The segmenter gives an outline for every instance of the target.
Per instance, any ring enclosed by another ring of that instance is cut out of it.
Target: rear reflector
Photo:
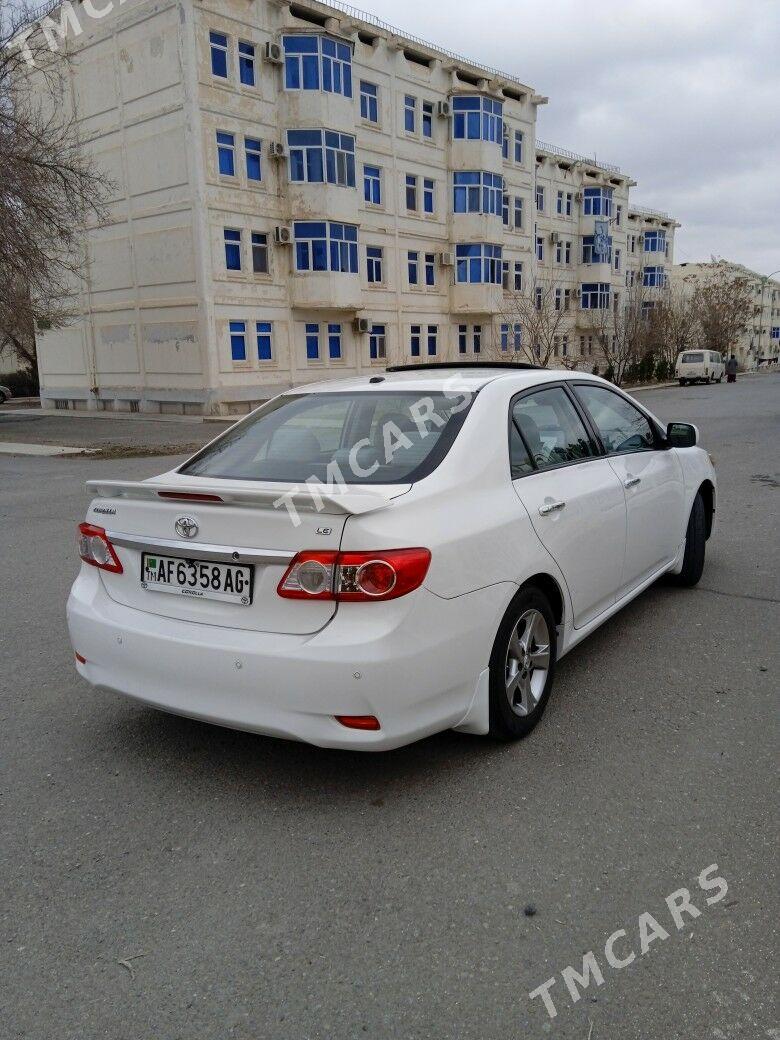
[[[77,652],[74,652],[75,658],[78,663],[83,665],[87,663],[86,658]]]
[[[375,716],[346,716],[336,715],[335,718],[341,725],[347,728],[358,730],[376,731],[381,728],[379,721]]]
[[[224,502],[220,495],[208,494],[178,492],[160,491],[157,496],[164,499],[179,501],[200,502]]]

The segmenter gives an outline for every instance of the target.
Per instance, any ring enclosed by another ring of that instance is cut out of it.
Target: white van
[[[716,382],[720,383],[726,370],[722,355],[718,352],[707,350],[700,350],[696,351],[686,351],[679,354],[676,362],[675,375],[682,387],[690,383],[703,382],[707,383]]]

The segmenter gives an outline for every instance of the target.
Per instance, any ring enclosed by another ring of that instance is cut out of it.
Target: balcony
[[[450,289],[450,309],[453,314],[464,315],[486,315],[491,316],[501,311],[503,300],[503,290],[501,286],[491,283],[461,283],[455,282]]]
[[[295,182],[290,181],[286,184],[291,216],[296,220],[319,220],[324,213],[332,220],[354,225],[359,224],[360,198],[358,189],[323,183]]]
[[[355,312],[363,306],[363,296],[359,276],[333,272],[309,272],[293,274],[290,280],[290,301],[292,307],[305,309]]]

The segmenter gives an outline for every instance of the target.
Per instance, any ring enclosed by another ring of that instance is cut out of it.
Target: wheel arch
[[[559,631],[563,623],[565,608],[565,601],[563,592],[557,580],[548,572],[538,572],[523,581],[513,598],[507,609],[510,609],[518,595],[530,587],[538,588],[547,598],[552,609],[556,625]]]
[[[715,508],[715,491],[713,483],[708,480],[704,480],[698,489],[698,494],[701,494],[705,508],[705,524],[706,538],[709,539],[711,535],[713,527]]]

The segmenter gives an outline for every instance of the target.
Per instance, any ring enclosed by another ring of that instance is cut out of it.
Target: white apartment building
[[[723,260],[696,263],[692,262],[675,265],[672,272],[672,285],[675,290],[692,294],[698,283],[712,277],[716,270],[725,265],[730,274],[747,278],[754,300],[753,313],[734,350],[741,367],[747,370],[753,370],[761,366],[771,364],[777,365],[780,358],[780,280],[759,274],[740,264]]]
[[[617,306],[634,278],[653,278],[663,288],[673,254],[674,220],[629,205],[630,178],[616,168],[536,142],[536,110],[548,100],[515,78],[423,43],[344,6],[285,0],[140,0],[98,21],[82,21],[83,34],[72,40],[74,103],[84,141],[113,184],[107,224],[89,229],[79,322],[37,335],[42,401],[64,407],[195,413],[239,413],[291,386],[405,362],[511,356],[523,339],[521,323],[512,320],[512,296],[546,282],[572,319],[555,347],[563,363],[591,368],[598,357],[587,312]]]

